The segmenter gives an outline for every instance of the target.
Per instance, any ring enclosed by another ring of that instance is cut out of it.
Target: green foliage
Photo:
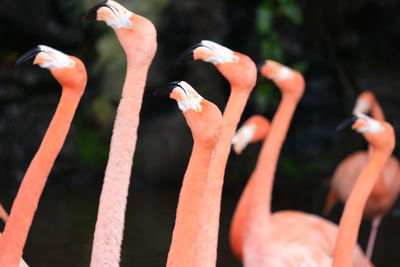
[[[282,172],[283,176],[289,178],[287,179],[292,179],[298,177],[299,177],[299,173],[302,171],[299,168],[298,164],[296,162],[293,157],[287,156],[283,156],[285,157],[282,157],[279,163],[279,169],[283,171]]]
[[[98,123],[106,129],[110,129],[112,128],[112,124],[115,117],[115,108],[111,105],[110,100],[110,99],[103,95],[96,98],[93,102],[91,108],[96,122]]]
[[[78,135],[77,153],[79,154],[79,157],[87,162],[89,166],[96,169],[104,165],[107,159],[108,148],[108,144],[106,145],[102,143],[98,133],[93,127],[90,128],[82,124],[79,125],[77,136]]]
[[[293,23],[297,25],[300,25],[302,22],[302,15],[301,11],[298,6],[295,0],[278,0],[279,6],[279,7],[281,11],[287,19],[288,19]]]
[[[271,32],[272,30],[272,26],[275,15],[273,11],[272,2],[265,2],[265,1],[261,3],[259,8],[257,8],[256,13],[256,26],[258,33],[263,34],[267,34]]]
[[[309,67],[309,63],[305,61],[301,61],[291,65],[291,69],[292,68],[296,70],[301,73],[304,73]]]
[[[274,85],[269,81],[264,80],[266,79],[262,79],[262,81],[258,83],[257,89],[255,92],[255,104],[256,112],[258,113],[262,113],[265,109],[265,108],[272,100],[275,96],[275,92],[276,92]]]
[[[282,156],[279,162],[279,169],[283,177],[287,178],[288,182],[289,182],[300,177],[310,177],[321,171],[332,168],[332,154],[328,151],[326,151],[311,159],[306,162],[297,162],[293,156],[287,155]]]
[[[275,30],[274,25],[277,19],[286,19],[296,25],[301,25],[302,21],[302,14],[297,4],[296,0],[262,0],[257,9],[256,10],[255,27],[261,39],[260,48],[260,54],[263,59],[271,59],[280,62],[284,62],[285,60],[284,51],[281,39],[278,32]],[[273,98],[273,83],[264,81],[257,86],[255,95],[256,97],[256,106],[257,112],[261,112],[265,111],[266,106],[270,103]],[[300,62],[291,67],[301,72],[304,72],[308,66],[307,62]]]

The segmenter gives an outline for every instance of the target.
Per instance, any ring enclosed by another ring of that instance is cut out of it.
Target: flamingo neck
[[[103,185],[99,203],[99,207],[96,224],[90,266],[119,266],[120,258],[120,253],[123,236],[126,206],[129,184],[131,176],[132,163],[137,139],[137,130],[139,122],[139,116],[147,74],[151,59],[145,64],[141,61],[138,62],[133,55],[129,53],[127,59],[127,72],[122,92],[122,96],[118,106],[112,135],[108,161],[105,173]]]
[[[247,102],[251,90],[243,90],[243,88],[238,88],[232,87],[230,96],[223,115],[221,134],[215,149],[215,152],[211,160],[206,185],[202,199],[202,205],[199,214],[199,230],[197,236],[196,246],[192,267],[212,267],[216,265],[220,208],[225,169],[231,147],[231,143],[241,116]]]
[[[21,258],[31,224],[36,211],[39,200],[42,193],[49,174],[58,155],[63,145],[71,124],[73,117],[81,96],[82,95],[73,89],[63,88],[62,94],[54,116],[50,123],[49,127],[37,152],[31,162],[22,181],[13,205],[2,236],[0,240],[0,266],[6,266],[11,267],[18,266]]]
[[[367,152],[368,158],[369,161],[373,156],[375,154],[373,153],[374,149],[372,146],[368,146]]]
[[[284,95],[277,111],[272,121],[270,130],[268,136],[265,140],[261,149],[255,169],[250,179],[252,186],[248,194],[249,200],[249,206],[247,222],[244,225],[244,250],[251,250],[256,249],[258,252],[252,251],[244,253],[250,259],[254,259],[254,255],[266,255],[258,250],[266,248],[268,236],[271,212],[271,200],[273,184],[277,165],[281,149],[285,139],[294,113],[298,102],[292,98],[286,97]],[[261,248],[254,247],[254,240],[263,240],[260,244]],[[248,260],[245,259],[245,265]]]
[[[390,155],[390,153],[379,151],[375,149],[374,150],[367,165],[363,170],[358,178],[356,183],[347,201],[340,221],[338,234],[333,257],[333,267],[352,266],[353,256],[363,212],[367,200],[379,175],[384,167]]]
[[[184,176],[179,198],[176,215],[175,226],[173,231],[172,240],[167,261],[167,266],[170,267],[190,266],[194,251],[197,234],[199,226],[198,216],[201,205],[201,198],[205,188],[209,164],[214,147],[195,139],[192,152],[185,175]]]

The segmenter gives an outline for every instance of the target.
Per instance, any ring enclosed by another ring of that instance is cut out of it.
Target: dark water
[[[46,189],[40,203],[29,237],[24,254],[24,258],[31,267],[40,266],[78,267],[89,265],[92,238],[97,210],[98,190],[89,190],[76,193],[62,193],[57,189],[52,190]],[[175,213],[178,191],[167,189],[143,189],[136,192],[130,192],[122,256],[121,266],[138,266],[153,267],[164,266],[169,246]],[[378,234],[374,259],[375,266],[392,267],[399,266],[400,255],[397,251],[400,245],[400,236],[399,232],[400,218],[395,216],[388,216],[383,220],[381,230]],[[241,266],[232,256],[228,243],[228,233],[231,216],[239,193],[224,192],[222,207],[221,224],[218,260],[217,266],[232,267]],[[370,224],[364,222],[360,235],[361,244],[365,244]],[[335,220],[339,218],[342,207],[338,206],[332,213],[331,218]],[[279,196],[278,199],[286,196]]]

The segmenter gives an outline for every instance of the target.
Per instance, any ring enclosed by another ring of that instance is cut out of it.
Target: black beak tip
[[[175,60],[174,64],[177,65],[181,64],[187,61],[193,60],[194,59],[193,56],[193,51],[189,52],[186,52],[182,54]]]
[[[165,89],[167,88],[157,88],[153,91],[153,95],[155,96],[162,97],[169,97],[171,92],[172,91]]]
[[[176,81],[168,83],[165,85],[161,86],[154,89],[153,94],[153,95],[161,97],[169,97],[173,89],[179,86],[179,81]]]
[[[19,66],[23,64],[28,62],[33,63],[35,58],[37,54],[41,52],[41,49],[37,46],[24,53],[23,55],[18,58],[16,62],[16,66]]]
[[[83,21],[96,21],[97,19],[97,10],[102,7],[108,7],[107,2],[107,0],[96,5],[91,8],[83,15],[82,20]]]
[[[338,132],[342,131],[347,128],[349,128],[352,124],[353,126],[354,122],[358,119],[358,117],[354,115],[351,117],[346,119],[342,122],[336,127],[336,132]]]
[[[194,60],[194,55],[193,51],[197,48],[203,46],[201,43],[199,43],[190,47],[186,50],[176,59],[175,64],[180,64],[187,61],[192,60]]]

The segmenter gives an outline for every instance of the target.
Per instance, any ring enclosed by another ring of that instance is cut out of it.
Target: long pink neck
[[[252,190],[253,190],[254,179],[249,179],[245,186],[244,190],[243,190],[234,212],[232,219],[230,230],[230,243],[231,249],[235,256],[239,261],[242,261],[243,257],[242,253],[243,249],[243,245],[244,227],[250,206]]]
[[[283,96],[281,103],[273,119],[268,137],[263,144],[257,163],[256,167],[250,179],[252,187],[249,192],[249,208],[246,220],[244,232],[244,266],[257,266],[256,264],[261,262],[257,260],[257,256],[264,257],[265,250],[268,243],[268,239],[271,210],[271,200],[273,184],[277,165],[281,149],[287,134],[290,124],[292,118],[298,102],[290,97]],[[259,239],[262,242],[254,246],[254,242]]]
[[[100,198],[99,207],[95,229],[91,260],[90,266],[119,266],[121,245],[122,243],[124,226],[126,205],[131,174],[132,163],[137,139],[137,130],[139,122],[139,116],[142,100],[148,69],[150,62],[146,65],[140,64],[135,60],[135,56],[127,54],[127,72],[126,77],[122,91],[122,95],[118,107],[112,135],[108,162],[106,167],[104,180]]]
[[[202,199],[202,205],[199,214],[199,228],[193,262],[191,266],[196,267],[211,267],[216,265],[216,261],[218,238],[219,221],[221,198],[223,184],[226,165],[231,147],[231,143],[239,121],[248,99],[250,90],[245,90],[236,88],[232,88],[230,97],[226,106],[223,116],[221,135],[217,144],[213,158],[211,160],[206,185]]]
[[[379,175],[384,167],[391,153],[389,153],[378,151],[374,148],[373,153],[367,165],[362,171],[349,197],[346,202],[344,210],[340,221],[338,234],[336,244],[334,251],[333,267],[348,267],[352,266],[353,256],[363,212],[367,200]]]
[[[172,241],[168,255],[167,266],[172,267],[190,266],[194,252],[197,233],[199,226],[198,216],[200,208],[202,205],[202,195],[204,192],[210,161],[214,146],[210,146],[210,144],[194,140],[193,150],[190,159],[183,181],[178,204],[174,230],[173,232]]]
[[[80,99],[81,95],[73,89],[63,88],[60,101],[53,118],[40,146],[29,166],[23,179],[12,207],[9,218],[0,241],[0,266],[14,267],[19,264],[27,237],[39,200],[52,167],[63,145],[76,109]]]

